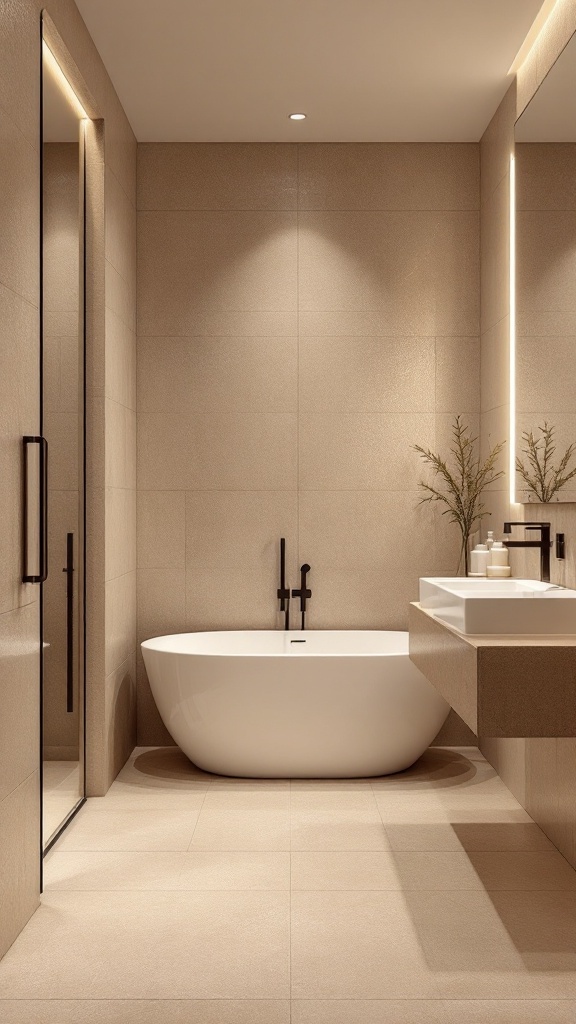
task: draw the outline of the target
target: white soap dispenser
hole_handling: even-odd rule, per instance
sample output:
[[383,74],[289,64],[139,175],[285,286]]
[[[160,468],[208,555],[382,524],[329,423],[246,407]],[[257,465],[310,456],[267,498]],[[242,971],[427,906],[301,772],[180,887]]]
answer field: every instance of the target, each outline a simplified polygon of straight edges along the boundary
[[490,552],[485,544],[477,544],[471,553],[470,565],[471,567],[468,575],[482,577],[486,576],[488,566],[490,559]]
[[493,578],[506,578],[511,576],[511,570],[509,564],[509,549],[500,541],[495,541],[490,552],[490,560],[486,572],[487,576]]
[[487,534],[486,547],[487,545],[488,550],[491,550],[494,544],[494,536],[493,531],[488,531]]

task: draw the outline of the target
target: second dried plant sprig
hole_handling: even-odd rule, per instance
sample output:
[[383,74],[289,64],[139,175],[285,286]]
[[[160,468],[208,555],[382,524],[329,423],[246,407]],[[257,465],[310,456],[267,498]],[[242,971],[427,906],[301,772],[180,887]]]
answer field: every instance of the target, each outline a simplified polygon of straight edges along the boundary
[[576,475],[576,467],[568,471],[568,466],[576,451],[576,442],[569,445],[557,466],[553,465],[552,460],[556,450],[554,438],[556,428],[546,421],[539,429],[541,436],[536,439],[532,431],[524,431],[521,438],[525,446],[520,450],[526,457],[528,465],[524,463],[520,456],[516,456],[516,469],[526,484],[529,492],[534,494],[540,502],[547,503]]
[[426,493],[419,503],[438,502],[447,505],[441,515],[448,515],[450,521],[459,526],[462,540],[458,569],[464,560],[464,573],[468,575],[468,545],[474,524],[489,514],[481,500],[484,489],[503,476],[503,470],[495,471],[496,464],[506,442],[501,442],[493,447],[485,461],[481,463],[476,451],[477,438],[471,436],[461,416],[456,416],[452,426],[451,464],[439,455],[416,444],[414,449],[434,474],[433,485],[421,480],[419,485]]

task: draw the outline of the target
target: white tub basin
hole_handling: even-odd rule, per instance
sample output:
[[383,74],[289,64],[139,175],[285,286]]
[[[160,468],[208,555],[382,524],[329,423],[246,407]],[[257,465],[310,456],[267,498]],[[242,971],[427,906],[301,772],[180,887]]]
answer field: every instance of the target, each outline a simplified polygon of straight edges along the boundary
[[576,591],[537,581],[522,579],[422,578],[420,582],[420,604],[437,618],[454,627],[464,634],[490,634],[559,635],[576,634]]

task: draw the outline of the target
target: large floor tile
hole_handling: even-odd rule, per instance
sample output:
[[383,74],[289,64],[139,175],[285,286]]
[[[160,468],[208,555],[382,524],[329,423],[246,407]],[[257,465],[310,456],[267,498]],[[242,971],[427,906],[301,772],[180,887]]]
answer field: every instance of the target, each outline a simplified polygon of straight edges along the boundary
[[179,881],[178,888],[184,890],[290,890],[290,856],[289,852],[235,851],[196,851],[185,854]]
[[388,853],[363,851],[349,852],[293,852],[291,856],[291,884],[293,890],[319,891],[326,890],[399,890],[401,886],[394,856]]
[[44,891],[135,891],[178,890],[186,855],[182,852],[61,852],[59,847],[52,851],[44,861]]
[[0,1018],[4,1024],[290,1024],[290,1000],[236,1000],[232,999],[212,1000],[130,1000],[126,999],[82,1000],[11,1000],[0,1002]]
[[290,816],[288,810],[239,810],[229,809],[203,810],[200,814],[197,825],[189,845],[190,850],[221,851],[290,851]]
[[415,821],[400,823],[386,822],[385,827],[390,849],[394,851],[442,852],[481,851],[495,852],[506,851],[549,851],[554,849],[552,843],[535,823],[522,820],[503,822],[431,822],[419,823]]
[[94,810],[90,803],[81,809],[58,843],[59,852],[76,851],[185,851],[190,843],[198,817],[198,810],[187,808],[182,810],[174,807],[142,810],[120,809],[106,810],[105,806]]
[[360,999],[433,998],[439,995],[433,973],[426,964],[412,920],[405,904],[403,894],[394,892],[292,892],[292,997],[299,999]]
[[576,872],[560,853],[554,850],[542,852],[468,852],[469,860],[484,888],[488,890],[546,890],[551,891],[576,890]]
[[369,812],[349,813],[343,816],[333,812],[327,814],[320,811],[300,812],[291,813],[291,851],[389,851],[389,844],[384,826],[376,814]]
[[146,996],[156,998],[232,998],[287,998],[289,994],[290,966],[290,892],[227,892],[182,892],[170,896],[163,915],[157,922],[157,964],[150,977]]
[[293,1000],[291,1024],[573,1024],[576,1004],[570,1000],[544,1001],[487,1000],[483,1001],[438,1000]]
[[405,891],[404,897],[428,966],[443,997],[471,999],[576,998],[576,892],[409,892]]
[[214,782],[206,795],[203,808],[206,812],[235,811],[290,811],[290,785],[289,780],[278,784],[263,781],[262,784],[227,780],[220,782]]

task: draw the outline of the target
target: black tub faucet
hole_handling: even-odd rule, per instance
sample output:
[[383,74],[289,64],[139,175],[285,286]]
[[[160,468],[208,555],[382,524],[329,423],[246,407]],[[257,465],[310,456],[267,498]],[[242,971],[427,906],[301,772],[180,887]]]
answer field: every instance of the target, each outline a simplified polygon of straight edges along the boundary
[[531,531],[536,530],[540,532],[540,539],[533,541],[522,541],[504,540],[504,545],[509,548],[536,548],[540,550],[540,577],[542,582],[550,582],[550,555],[551,541],[550,536],[551,524],[548,522],[537,523],[527,522],[505,522],[503,530],[504,534],[511,534],[513,526],[519,526]]
[[285,569],[286,547],[286,543],[285,538],[281,538],[280,543],[280,585],[277,591],[277,596],[280,601],[280,611],[284,613],[285,619],[285,630],[289,630],[290,626],[290,597],[291,595],[290,588],[286,586],[286,573]]
[[307,586],[307,575],[311,568],[309,564],[305,563],[301,567],[300,571],[301,575],[300,589],[292,589],[292,597],[296,597],[300,598],[301,621],[301,629],[305,631],[306,611],[307,600],[311,598],[312,592]]

